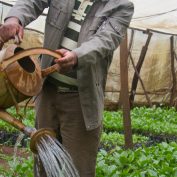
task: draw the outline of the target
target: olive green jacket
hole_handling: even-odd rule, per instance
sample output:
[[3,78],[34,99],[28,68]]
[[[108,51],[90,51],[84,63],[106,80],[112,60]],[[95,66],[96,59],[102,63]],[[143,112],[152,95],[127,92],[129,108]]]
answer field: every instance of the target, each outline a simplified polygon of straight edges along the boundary
[[[101,123],[103,115],[104,103],[104,92],[108,69],[112,60],[113,52],[119,45],[124,35],[133,15],[134,7],[132,3],[127,0],[95,0],[94,4],[87,15],[82,25],[79,37],[78,46],[74,51],[78,57],[78,66],[77,73],[79,93],[82,109],[87,130],[91,130],[99,126]],[[44,43],[44,48],[57,49],[60,44],[64,31],[70,19],[74,5],[75,0],[19,0],[6,17],[15,16],[19,18],[23,26],[27,25],[41,14],[45,8],[49,7],[49,11],[46,20]],[[51,65],[52,58],[48,56],[43,56],[41,66],[45,68]]]

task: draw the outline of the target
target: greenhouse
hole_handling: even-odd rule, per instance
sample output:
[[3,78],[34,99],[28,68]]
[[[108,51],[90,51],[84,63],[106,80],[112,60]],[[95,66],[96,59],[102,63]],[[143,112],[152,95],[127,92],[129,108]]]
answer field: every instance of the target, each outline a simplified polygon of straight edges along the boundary
[[[106,81],[106,86],[104,92],[104,107],[102,129],[96,160],[96,177],[177,177],[177,171],[177,68],[177,0],[172,0],[168,1],[162,0],[130,0],[134,5],[134,13],[124,39],[120,45],[114,52]],[[35,100],[43,86],[43,77],[59,69],[55,64],[45,70],[41,68],[37,59],[41,54],[59,58],[61,55],[47,48],[43,48],[46,19],[50,9],[45,8],[41,16],[25,27],[23,41],[13,47],[15,39],[10,40],[4,44],[0,57],[5,59],[0,60],[0,79],[1,83],[0,90],[0,177],[11,177],[15,176],[20,177],[25,176],[30,177],[34,176],[33,166],[36,159],[46,167],[45,172],[48,177],[79,177],[69,154],[65,149],[60,141],[56,140],[56,135],[49,128],[38,130],[35,129],[36,124],[35,120],[37,115],[35,108]],[[16,0],[0,0],[0,4],[1,24],[4,25],[4,20],[9,12],[16,2]],[[15,60],[19,61],[20,65],[25,70],[18,69],[12,72],[12,67]],[[39,176],[41,167],[37,167]],[[26,60],[20,63],[23,56]],[[45,135],[45,139],[40,137]],[[27,61],[28,67],[25,65]],[[71,108],[75,106],[71,104]]]

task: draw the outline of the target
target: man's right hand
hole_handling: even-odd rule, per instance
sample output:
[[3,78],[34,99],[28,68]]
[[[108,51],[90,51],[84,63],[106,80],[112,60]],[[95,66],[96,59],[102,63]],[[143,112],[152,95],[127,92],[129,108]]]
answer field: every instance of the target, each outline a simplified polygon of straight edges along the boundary
[[20,25],[19,20],[15,17],[11,17],[7,19],[6,19],[3,25],[1,26],[0,27],[0,36],[2,41],[0,42],[6,42],[11,39],[13,39],[17,36],[19,40],[19,42],[21,42],[23,38],[24,30],[22,26]]

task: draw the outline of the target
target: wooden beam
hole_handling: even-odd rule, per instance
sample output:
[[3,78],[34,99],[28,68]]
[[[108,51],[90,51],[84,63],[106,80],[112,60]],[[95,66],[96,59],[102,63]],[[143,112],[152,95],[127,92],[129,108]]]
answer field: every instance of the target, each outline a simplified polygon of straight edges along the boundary
[[131,148],[133,148],[132,128],[131,127],[130,109],[129,97],[128,82],[128,56],[127,39],[127,34],[125,38],[122,42],[120,46],[120,72],[121,90],[121,94],[120,92],[121,97],[121,101],[123,112],[123,121],[124,129],[125,143],[125,147],[126,149]]
[[137,88],[138,82],[138,75],[140,74],[141,68],[143,64],[148,48],[152,35],[153,34],[149,32],[148,35],[148,37],[145,44],[142,49],[141,52],[138,62],[136,66],[136,71],[133,77],[131,89],[130,94],[130,106],[132,107],[133,105],[135,94]]
[[174,106],[174,100],[176,93],[176,80],[175,65],[174,63],[175,59],[174,44],[174,36],[171,36],[170,41],[171,56],[171,67],[172,81],[171,93],[170,100],[170,106]]

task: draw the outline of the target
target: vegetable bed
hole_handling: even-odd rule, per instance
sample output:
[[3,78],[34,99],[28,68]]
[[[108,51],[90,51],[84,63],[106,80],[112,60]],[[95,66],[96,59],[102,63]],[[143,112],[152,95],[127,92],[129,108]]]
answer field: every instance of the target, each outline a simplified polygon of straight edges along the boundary
[[[131,110],[131,114],[133,135],[134,148],[131,150],[125,150],[124,145],[124,141],[123,120],[122,111],[111,112],[107,111],[104,112],[103,133],[102,133],[100,146],[98,152],[96,172],[96,177],[168,177],[177,177],[177,112],[175,108],[163,108],[157,107],[151,108],[141,107],[137,107]],[[28,177],[33,177],[33,159],[32,154],[29,149],[29,139],[25,136],[18,148],[19,152],[16,157],[16,163],[12,163],[14,162],[13,156],[10,156],[3,151],[1,149],[5,147],[8,148],[13,148],[19,133],[18,131],[4,122],[0,121],[0,141],[1,147],[0,152],[0,177],[9,177],[16,176],[21,177],[25,175]],[[33,109],[28,109],[27,112],[26,119],[24,119],[25,124],[33,127],[35,114]],[[16,117],[14,108],[7,110]],[[23,153],[25,148],[25,153]]]

